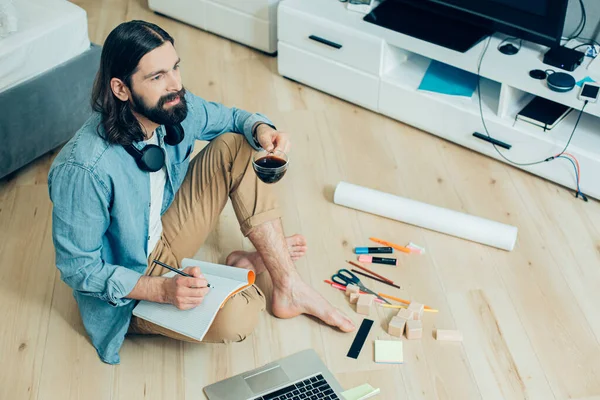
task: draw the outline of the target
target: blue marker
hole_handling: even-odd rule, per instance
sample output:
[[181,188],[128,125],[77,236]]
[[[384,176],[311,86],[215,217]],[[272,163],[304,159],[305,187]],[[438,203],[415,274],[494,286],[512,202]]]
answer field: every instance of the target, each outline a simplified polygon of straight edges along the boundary
[[355,250],[355,254],[392,254],[393,252],[393,248],[391,247],[356,247]]

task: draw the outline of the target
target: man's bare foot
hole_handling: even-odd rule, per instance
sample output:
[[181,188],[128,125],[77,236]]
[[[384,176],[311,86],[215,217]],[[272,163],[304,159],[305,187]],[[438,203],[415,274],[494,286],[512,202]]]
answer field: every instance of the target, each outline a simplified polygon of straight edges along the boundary
[[300,276],[296,276],[286,288],[277,287],[274,283],[272,301],[272,311],[275,316],[281,318],[292,318],[301,314],[308,314],[316,317],[331,326],[337,327],[344,332],[351,332],[355,330],[355,326],[351,320],[339,310],[335,308],[314,289],[301,280]]
[[[262,273],[265,269],[264,263],[258,252],[234,251],[226,259],[225,264],[231,266],[242,268],[250,269],[254,270],[256,274]],[[286,238],[289,253],[293,261],[295,261],[303,257],[307,250],[307,244],[306,239],[301,235],[297,234]]]

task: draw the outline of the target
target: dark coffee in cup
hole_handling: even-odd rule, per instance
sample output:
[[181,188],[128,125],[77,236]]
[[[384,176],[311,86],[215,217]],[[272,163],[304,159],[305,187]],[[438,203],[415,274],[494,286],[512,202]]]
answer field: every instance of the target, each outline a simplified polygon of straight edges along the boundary
[[257,175],[263,182],[268,183],[274,183],[279,181],[285,174],[287,170],[285,166],[287,162],[283,159],[273,155],[269,155],[264,157],[260,158],[255,161],[255,171]]

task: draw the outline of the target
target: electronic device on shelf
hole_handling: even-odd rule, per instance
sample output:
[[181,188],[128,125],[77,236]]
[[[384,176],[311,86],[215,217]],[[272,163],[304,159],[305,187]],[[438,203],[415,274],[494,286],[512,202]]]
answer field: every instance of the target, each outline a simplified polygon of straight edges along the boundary
[[546,79],[547,75],[547,72],[543,70],[538,69],[534,69],[529,71],[529,75],[530,77],[535,79],[540,80]]
[[461,52],[465,52],[484,38],[495,32],[500,32],[551,47],[559,46],[563,31],[568,0],[529,0],[525,1],[507,0],[386,0],[369,13],[363,20]]
[[567,71],[573,71],[584,61],[585,53],[577,50],[561,46],[558,47],[554,47],[548,50],[544,55],[543,61],[544,63]]
[[585,101],[587,100],[588,102],[593,103],[597,102],[600,90],[600,86],[596,84],[588,82],[582,84],[582,88],[578,96],[579,99]]
[[576,83],[575,79],[570,75],[566,73],[559,72],[548,73],[546,81],[547,84],[550,89],[556,92],[562,93],[567,92],[571,90],[575,87]]

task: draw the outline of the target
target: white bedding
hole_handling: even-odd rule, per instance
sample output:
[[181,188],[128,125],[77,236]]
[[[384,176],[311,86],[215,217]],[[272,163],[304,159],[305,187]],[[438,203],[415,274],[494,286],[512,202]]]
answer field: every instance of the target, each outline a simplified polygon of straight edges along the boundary
[[65,0],[18,0],[13,4],[17,7],[18,30],[7,37],[0,39],[0,92],[5,90],[46,71],[82,53],[89,48],[90,44],[88,35],[87,16],[85,11],[79,7]]

